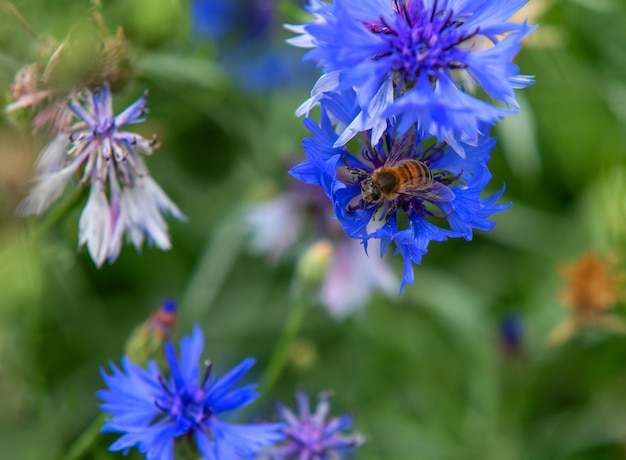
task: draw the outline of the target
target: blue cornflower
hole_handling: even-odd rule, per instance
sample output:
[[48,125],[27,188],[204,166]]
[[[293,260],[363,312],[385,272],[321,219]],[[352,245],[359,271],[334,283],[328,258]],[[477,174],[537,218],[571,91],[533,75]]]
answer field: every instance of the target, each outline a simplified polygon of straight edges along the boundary
[[[504,189],[485,199],[481,199],[481,194],[492,177],[487,166],[496,139],[480,135],[475,146],[467,146],[464,158],[454,154],[448,145],[439,143],[427,144],[421,142],[413,129],[400,136],[397,130],[386,130],[379,141],[374,144],[370,131],[361,134],[358,139],[364,144],[360,155],[352,155],[345,146],[335,147],[338,136],[328,115],[322,109],[320,125],[308,118],[304,123],[314,136],[303,140],[307,160],[293,168],[290,173],[303,182],[320,185],[333,204],[335,215],[348,236],[361,240],[367,249],[368,240],[380,239],[382,255],[392,243],[405,260],[404,272],[400,290],[413,282],[413,263],[419,264],[431,241],[441,241],[458,236],[471,241],[474,229],[489,231],[496,224],[488,219],[491,214],[505,210],[509,206],[496,203]],[[393,174],[382,174],[383,168],[402,174],[400,178]],[[385,180],[393,180],[393,186],[384,185]]]
[[299,54],[282,48],[275,39],[276,22],[279,12],[277,0],[193,0],[191,6],[191,17],[194,36],[200,40],[207,39],[215,42],[219,61],[242,89],[251,93],[263,91],[270,88],[309,85],[313,81],[309,78],[313,70],[303,66]]
[[151,243],[164,250],[171,247],[164,215],[168,214],[180,220],[184,219],[183,214],[150,176],[140,154],[150,155],[157,146],[156,137],[149,140],[137,134],[121,130],[124,125],[142,122],[146,116],[146,93],[116,117],[113,113],[111,93],[108,84],[104,84],[95,91],[86,90],[69,100],[67,108],[76,122],[53,139],[42,152],[36,164],[37,183],[27,198],[18,209],[19,214],[39,214],[46,210],[63,192],[69,180],[80,172],[80,186],[90,184],[90,196],[79,220],[79,245],[86,245],[93,261],[100,267],[105,260],[113,262],[119,254],[124,233],[139,251],[145,237]]
[[250,357],[219,379],[211,374],[211,362],[206,363],[203,377],[201,379],[199,362],[203,349],[203,335],[201,329],[196,325],[191,336],[183,338],[180,343],[180,356],[178,360],[171,342],[165,345],[165,354],[169,368],[169,376],[162,374],[154,360],[149,361],[146,370],[138,366],[125,357],[121,360],[123,371],[111,363],[111,376],[102,369],[102,376],[109,389],[100,391],[96,394],[103,401],[102,410],[112,415],[106,422],[101,431],[124,433],[109,449],[128,452],[134,446],[150,460],[174,460],[174,440],[183,436],[194,438],[201,455],[208,460],[230,460],[254,458],[259,448],[269,445],[285,437],[280,431],[283,425],[279,423],[235,425],[221,421],[219,415],[247,405],[256,399],[255,385],[247,385],[237,389],[232,389],[236,383],[255,362]]
[[504,353],[511,354],[518,354],[522,352],[524,339],[524,329],[523,318],[518,312],[509,312],[501,318],[499,328],[499,338],[501,349]]
[[352,416],[348,414],[327,420],[330,408],[330,393],[320,393],[315,413],[311,414],[309,404],[309,399],[304,391],[298,390],[296,394],[296,400],[298,408],[297,414],[288,408],[280,404],[276,405],[279,417],[287,423],[283,430],[286,437],[285,441],[269,449],[268,456],[273,460],[343,460],[366,441],[362,435],[348,432],[352,428],[353,420]]
[[[465,147],[460,143],[476,144],[480,124],[490,124],[519,110],[513,90],[533,83],[530,77],[519,75],[519,68],[511,62],[520,49],[520,40],[535,29],[526,23],[515,23],[506,21],[528,0],[495,1],[491,0],[366,0],[359,1],[337,0],[328,4],[317,0],[312,0],[307,9],[316,19],[303,26],[286,26],[300,35],[288,41],[293,45],[312,49],[304,58],[316,61],[325,71],[313,89],[311,97],[298,109],[297,114],[307,114],[326,94],[355,89],[360,110],[339,136],[335,144],[340,147],[361,131],[372,130],[372,143],[377,143],[391,118],[395,118],[400,134],[416,125],[421,137],[432,137],[445,142],[463,156]],[[490,99],[502,102],[507,107],[500,107],[472,96],[478,86]]]
[[274,23],[277,11],[276,0],[192,0],[191,7],[192,28],[196,35],[213,39],[219,41],[223,41],[235,37],[240,40],[252,41],[258,38],[266,38],[270,33]]

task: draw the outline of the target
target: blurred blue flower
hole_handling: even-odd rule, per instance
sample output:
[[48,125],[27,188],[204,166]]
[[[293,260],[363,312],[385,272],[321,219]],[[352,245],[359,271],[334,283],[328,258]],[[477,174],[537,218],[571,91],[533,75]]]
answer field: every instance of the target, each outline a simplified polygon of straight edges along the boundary
[[44,212],[63,192],[68,182],[80,171],[82,176],[79,185],[91,184],[90,195],[79,221],[79,245],[86,245],[93,261],[100,267],[106,259],[112,264],[119,254],[124,233],[139,251],[145,238],[151,243],[164,250],[171,248],[166,222],[162,216],[169,214],[180,220],[184,219],[183,214],[150,176],[140,154],[150,155],[157,145],[156,138],[148,140],[137,134],[120,130],[124,125],[144,122],[146,111],[146,93],[116,117],[113,113],[111,93],[108,84],[104,84],[95,91],[85,90],[69,101],[67,108],[76,122],[53,139],[42,152],[36,164],[37,183],[27,198],[18,209],[19,214],[38,214]]
[[[401,134],[416,125],[422,137],[431,136],[452,146],[461,156],[465,153],[463,143],[476,145],[480,124],[490,124],[519,110],[513,90],[533,83],[530,77],[519,75],[519,68],[511,62],[520,49],[520,40],[536,28],[524,23],[515,23],[506,21],[528,0],[499,1],[487,0],[363,0],[359,2],[336,0],[332,3],[311,0],[307,9],[316,19],[302,26],[286,26],[299,35],[288,41],[293,45],[312,49],[304,58],[316,61],[325,71],[313,89],[311,97],[298,109],[297,114],[306,114],[318,103],[325,93],[355,89],[360,110],[337,139],[335,145],[340,147],[360,131],[373,130],[372,141],[376,145],[386,127],[387,120],[395,117]],[[472,96],[477,86],[490,98],[488,102]],[[507,108],[494,105],[491,100],[503,101]]]
[[276,28],[278,13],[278,6],[276,0],[194,0],[191,5],[192,24],[194,36],[200,40],[206,39],[215,42],[219,60],[234,78],[241,88],[249,92],[259,92],[269,88],[293,86],[303,83],[309,84],[309,77],[313,71],[301,63],[300,56],[288,49],[284,49],[284,42],[275,40],[274,33]]
[[149,460],[174,460],[174,439],[183,436],[193,437],[202,456],[208,460],[233,460],[241,458],[254,458],[259,449],[282,439],[282,423],[237,425],[224,422],[217,417],[221,414],[248,405],[257,398],[256,385],[247,385],[237,389],[232,389],[236,383],[255,362],[252,358],[246,359],[219,380],[211,374],[212,364],[206,361],[204,373],[201,379],[199,362],[203,349],[203,333],[196,324],[191,337],[184,337],[180,343],[180,358],[176,357],[173,345],[169,342],[165,346],[165,353],[169,368],[169,376],[162,375],[154,360],[149,361],[146,369],[137,366],[126,357],[122,359],[122,370],[111,363],[111,376],[102,369],[102,376],[108,389],[99,391],[97,395],[103,402],[100,409],[114,416],[106,421],[101,432],[115,432],[124,434],[110,446],[110,450],[127,452],[135,446]]
[[225,41],[233,37],[239,40],[251,41],[258,37],[265,38],[270,34],[275,21],[276,12],[276,0],[192,0],[191,5],[192,27],[195,35],[212,39],[218,41]]
[[353,422],[352,416],[347,414],[327,420],[330,409],[330,393],[320,393],[315,413],[311,414],[309,404],[309,399],[304,391],[298,390],[296,394],[296,400],[298,408],[297,414],[288,408],[280,404],[277,405],[277,413],[286,424],[283,431],[286,436],[285,441],[269,449],[268,456],[273,460],[340,460],[345,459],[357,448],[364,444],[365,439],[362,435],[348,432],[352,428]]
[[509,312],[501,318],[499,329],[499,339],[501,348],[504,353],[511,354],[518,354],[522,351],[524,339],[524,329],[523,318],[519,313],[513,312]]
[[[486,199],[479,198],[492,176],[486,166],[496,139],[480,135],[475,146],[468,146],[464,158],[454,154],[448,145],[439,143],[425,146],[412,129],[400,137],[395,130],[387,130],[378,142],[373,143],[370,130],[357,138],[364,144],[359,155],[351,155],[346,147],[335,147],[338,136],[328,115],[322,109],[320,126],[311,119],[305,119],[304,124],[314,136],[303,140],[307,160],[291,169],[290,174],[304,182],[321,186],[333,205],[335,215],[348,236],[361,240],[366,247],[371,239],[381,239],[381,254],[385,252],[392,241],[405,260],[404,273],[400,289],[413,282],[413,263],[419,264],[431,241],[443,241],[453,236],[472,240],[473,229],[490,230],[496,224],[488,219],[491,214],[505,210],[509,206],[495,203],[505,188]],[[382,193],[383,186],[372,179],[373,174],[385,167],[406,170],[408,162],[414,165],[412,174],[402,173],[406,189],[396,188],[394,193]],[[439,226],[442,222],[447,228]]]

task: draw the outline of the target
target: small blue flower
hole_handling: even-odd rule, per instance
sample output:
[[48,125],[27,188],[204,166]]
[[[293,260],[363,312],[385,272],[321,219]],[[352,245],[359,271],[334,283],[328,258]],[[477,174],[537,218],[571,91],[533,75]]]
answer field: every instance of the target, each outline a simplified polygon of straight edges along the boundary
[[255,362],[252,358],[246,359],[220,379],[211,374],[211,363],[205,363],[204,374],[201,379],[199,362],[203,349],[203,334],[199,327],[195,326],[191,337],[184,337],[180,343],[180,358],[176,357],[173,345],[169,342],[165,346],[165,353],[169,368],[169,376],[162,374],[153,360],[149,361],[146,369],[137,366],[126,357],[122,359],[122,370],[111,363],[111,376],[102,369],[102,376],[108,389],[99,391],[97,395],[103,402],[100,409],[114,416],[106,421],[101,432],[115,432],[124,434],[110,447],[111,451],[128,451],[134,446],[150,460],[174,460],[174,439],[184,436],[192,437],[205,460],[230,460],[254,458],[260,448],[270,445],[284,437],[281,433],[282,423],[237,425],[224,422],[218,417],[222,414],[246,406],[256,399],[255,385],[247,385],[237,389],[232,389],[236,383]]
[[[487,218],[492,214],[505,210],[509,206],[496,203],[504,189],[485,199],[481,199],[481,194],[492,177],[487,166],[495,140],[484,135],[479,136],[476,146],[467,146],[464,157],[457,156],[446,143],[423,144],[414,129],[400,136],[397,130],[386,130],[377,144],[373,142],[370,131],[361,134],[358,139],[363,145],[359,155],[352,155],[345,146],[336,148],[337,133],[326,111],[322,109],[320,125],[307,118],[304,122],[314,136],[303,140],[303,145],[307,159],[289,172],[303,182],[320,185],[332,203],[335,214],[347,235],[362,241],[366,249],[371,238],[381,240],[381,255],[392,243],[405,260],[404,274],[400,289],[413,282],[413,263],[419,264],[430,242],[461,237],[471,241],[474,229],[489,231],[495,224]],[[382,167],[402,172],[406,187],[383,193],[382,176],[378,176],[378,184],[374,180],[375,174],[380,173]]]
[[264,39],[269,35],[274,24],[277,11],[276,0],[192,0],[191,7],[192,28],[196,35],[222,41],[235,37],[240,40],[252,41],[258,38]]
[[198,40],[207,40],[215,42],[218,59],[239,87],[249,93],[257,93],[273,88],[297,87],[312,84],[311,76],[313,69],[302,64],[299,54],[292,50],[281,47],[284,43],[277,41],[275,35],[279,6],[276,0],[193,0],[191,6],[191,18],[194,35]]
[[330,393],[320,393],[318,404],[314,413],[310,413],[309,399],[304,391],[298,390],[296,394],[296,400],[298,408],[297,414],[288,408],[279,404],[277,408],[278,416],[287,423],[283,431],[286,436],[285,441],[272,448],[267,453],[272,460],[343,460],[366,441],[362,435],[348,432],[352,428],[353,420],[351,415],[345,415],[327,420],[330,409]]
[[93,92],[86,89],[68,102],[68,111],[76,121],[47,145],[36,163],[37,184],[17,211],[21,214],[38,214],[43,212],[60,197],[70,179],[80,173],[80,186],[90,184],[90,196],[79,220],[79,245],[86,245],[93,261],[100,267],[106,259],[112,263],[120,253],[124,233],[139,251],[145,238],[151,243],[164,250],[171,247],[164,216],[169,214],[180,220],[184,219],[183,214],[150,176],[140,154],[150,155],[157,146],[156,137],[149,140],[137,134],[121,130],[123,126],[144,121],[146,112],[146,93],[116,117],[113,113],[111,93],[107,83]]
[[[475,146],[480,124],[491,124],[519,109],[513,90],[531,85],[531,77],[519,75],[519,68],[512,62],[520,47],[520,40],[535,29],[526,23],[515,23],[506,21],[528,0],[496,1],[488,0],[364,0],[357,2],[349,0],[336,0],[332,3],[312,0],[307,9],[316,19],[306,25],[286,27],[300,35],[288,41],[295,46],[313,48],[304,58],[318,62],[324,70],[309,99],[298,109],[297,114],[307,114],[326,94],[355,89],[360,110],[336,140],[335,146],[342,146],[358,132],[373,130],[372,143],[377,143],[390,118],[397,120],[400,134],[417,125],[421,137],[432,137],[453,147],[460,155],[464,154],[463,142]],[[479,99],[473,95],[477,86],[489,97],[489,102]],[[495,106],[490,100],[502,101],[507,107]]]
[[509,312],[501,318],[499,328],[499,338],[501,350],[505,353],[513,355],[516,354],[521,354],[523,349],[524,335],[524,324],[523,317],[517,312],[513,311]]

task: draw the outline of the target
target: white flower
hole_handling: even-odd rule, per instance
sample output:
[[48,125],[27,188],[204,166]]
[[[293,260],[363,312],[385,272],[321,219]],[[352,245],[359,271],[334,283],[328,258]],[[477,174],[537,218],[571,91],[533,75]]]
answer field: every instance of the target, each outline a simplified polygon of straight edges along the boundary
[[18,214],[39,214],[45,211],[63,192],[69,180],[81,171],[80,185],[91,184],[89,199],[81,215],[79,225],[79,246],[85,245],[96,266],[101,266],[107,259],[111,264],[119,254],[124,233],[139,251],[145,238],[164,251],[171,247],[164,215],[169,215],[184,221],[184,215],[149,175],[140,154],[150,155],[156,146],[156,139],[148,140],[137,134],[120,130],[123,125],[143,121],[146,110],[146,93],[117,116],[113,115],[110,87],[106,84],[94,92],[85,90],[69,101],[68,110],[77,121],[64,132],[58,134],[44,149],[36,163],[37,182],[30,194],[18,209]]

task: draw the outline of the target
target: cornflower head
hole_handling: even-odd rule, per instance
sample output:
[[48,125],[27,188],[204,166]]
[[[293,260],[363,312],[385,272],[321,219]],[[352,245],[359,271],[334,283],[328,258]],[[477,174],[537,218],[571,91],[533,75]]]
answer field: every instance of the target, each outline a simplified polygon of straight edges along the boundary
[[135,446],[149,460],[174,460],[174,441],[194,441],[204,460],[230,460],[254,458],[259,449],[283,438],[282,424],[232,424],[221,421],[221,415],[247,405],[257,399],[256,385],[248,385],[234,389],[235,384],[254,364],[253,358],[247,358],[219,379],[212,375],[212,364],[206,361],[202,378],[199,362],[203,349],[203,335],[201,329],[196,325],[191,336],[183,338],[180,343],[180,358],[177,357],[172,343],[165,343],[165,354],[169,369],[169,375],[161,372],[154,360],[149,361],[146,369],[139,367],[126,357],[122,358],[122,369],[110,363],[112,374],[108,374],[102,369],[102,375],[107,388],[96,393],[103,402],[100,409],[112,415],[100,431],[122,433],[121,437],[109,447],[110,451],[128,451]]
[[[533,83],[530,77],[519,75],[519,68],[511,62],[520,48],[520,40],[535,29],[526,23],[515,23],[506,21],[528,0],[497,1],[489,0],[365,0],[358,2],[343,0],[326,3],[319,0],[311,0],[307,9],[316,18],[307,24],[287,27],[299,35],[289,40],[292,45],[313,49],[304,56],[323,68],[323,74],[312,90],[311,97],[298,108],[297,115],[308,114],[312,107],[323,102],[324,94],[355,90],[359,109],[335,142],[335,146],[342,146],[359,132],[372,130],[371,140],[375,145],[387,128],[388,120],[396,118],[401,135],[415,125],[421,137],[432,137],[451,146],[459,155],[464,155],[464,143],[476,145],[482,124],[489,125],[519,109],[513,90]],[[472,95],[477,87],[492,100],[501,101],[507,107],[500,107]]]
[[[38,53],[46,58],[45,62],[36,62],[26,65],[17,72],[8,94],[10,102],[4,110],[15,119],[20,119],[24,113],[32,116],[32,128],[35,133],[45,127],[48,134],[55,134],[66,130],[72,121],[72,115],[65,107],[66,100],[74,98],[82,88],[94,88],[107,81],[115,90],[124,87],[132,75],[132,62],[130,48],[120,27],[114,35],[105,35],[106,26],[102,17],[96,11],[86,24],[78,24],[73,28],[64,41],[57,43],[51,38],[39,38],[39,42],[44,43]],[[25,20],[15,11],[23,25]],[[28,28],[33,37],[33,32]]]
[[482,192],[492,177],[487,166],[496,139],[481,135],[476,146],[468,146],[464,158],[454,154],[448,145],[436,142],[429,144],[420,139],[414,130],[399,135],[397,130],[387,130],[378,142],[374,142],[370,131],[361,134],[358,138],[363,149],[355,156],[344,146],[336,147],[337,134],[328,115],[322,109],[320,125],[308,118],[303,122],[314,136],[303,140],[307,160],[291,169],[290,174],[304,182],[321,186],[332,203],[335,215],[347,235],[363,242],[366,250],[370,240],[381,240],[381,254],[385,252],[392,242],[405,261],[400,291],[414,280],[413,263],[419,264],[431,241],[443,241],[449,238],[461,237],[471,241],[474,229],[488,231],[496,224],[488,219],[491,214],[505,210],[509,206],[496,203],[504,188],[487,198],[481,199]]
[[614,266],[596,252],[589,252],[580,256],[575,262],[563,265],[558,269],[566,282],[566,286],[561,291],[559,297],[561,301],[571,312],[570,317],[556,327],[547,338],[551,345],[559,345],[580,330],[589,327],[599,327],[605,330],[622,333],[626,333],[626,324],[619,316],[611,314],[610,311],[623,296],[623,290],[625,278],[623,273],[618,273]]
[[33,133],[45,126],[48,126],[50,131],[55,133],[66,129],[71,121],[71,116],[59,102],[70,94],[74,95],[72,90],[66,91],[42,88],[39,81],[42,67],[37,63],[32,63],[18,70],[9,91],[9,98],[13,101],[4,108],[7,114],[17,113],[21,110],[30,109],[35,109],[36,113],[33,118],[32,123]]
[[168,300],[151,313],[147,319],[132,332],[126,344],[125,351],[130,360],[137,364],[145,364],[149,358],[158,357],[162,351],[164,342],[170,339],[176,322],[177,305],[174,300]]
[[332,213],[332,205],[320,187],[291,179],[283,192],[271,198],[255,204],[246,212],[245,221],[251,235],[251,249],[255,252],[265,254],[271,262],[296,257],[302,262],[309,255],[324,252],[325,268],[317,294],[319,302],[338,320],[361,310],[377,290],[389,294],[397,288],[397,281],[385,258],[369,258],[363,251],[358,241],[347,236],[338,222],[328,218]]
[[150,155],[157,146],[156,137],[149,140],[137,134],[121,130],[124,125],[138,123],[145,119],[147,92],[117,116],[113,116],[112,101],[109,85],[105,83],[95,91],[84,90],[68,102],[67,108],[76,122],[66,130],[60,133],[45,147],[36,164],[36,184],[30,194],[18,209],[18,214],[39,214],[45,211],[63,192],[69,180],[77,174],[81,175],[79,186],[90,185],[90,195],[79,221],[79,245],[86,245],[92,259],[100,267],[106,259],[112,264],[119,254],[124,233],[139,251],[145,238],[164,251],[171,247],[166,223],[163,216],[168,214],[180,220],[184,219],[183,214],[149,175],[141,155]]
[[296,413],[281,404],[277,404],[277,413],[286,424],[282,431],[286,436],[285,440],[272,448],[268,449],[268,457],[272,460],[340,460],[345,459],[356,449],[365,443],[365,439],[362,435],[348,432],[352,429],[353,421],[352,416],[348,414],[328,419],[330,408],[330,393],[320,393],[315,413],[311,414],[308,395],[303,391],[298,389],[296,396],[298,412]]
[[523,318],[518,312],[508,312],[501,318],[499,328],[499,338],[500,348],[503,353],[507,355],[521,355],[524,347],[524,323]]

